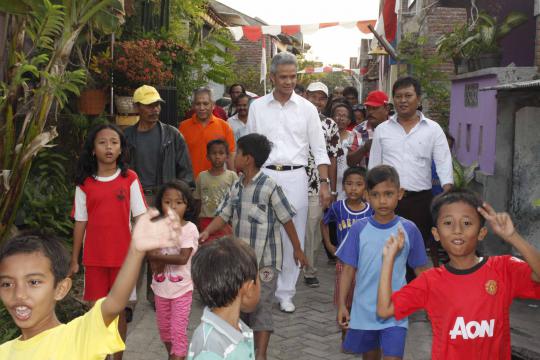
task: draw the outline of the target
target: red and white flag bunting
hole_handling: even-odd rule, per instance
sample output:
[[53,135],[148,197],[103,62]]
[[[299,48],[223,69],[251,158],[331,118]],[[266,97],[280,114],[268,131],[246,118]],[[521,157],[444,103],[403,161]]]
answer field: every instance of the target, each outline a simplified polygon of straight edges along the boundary
[[360,69],[344,69],[339,67],[335,67],[326,66],[322,67],[308,67],[303,70],[298,71],[297,73],[302,74],[324,73],[341,72],[343,72],[354,73],[358,75],[362,72],[361,71]]
[[324,28],[338,26],[348,29],[356,28],[367,37],[370,37],[371,33],[368,28],[368,24],[374,26],[376,22],[375,20],[365,20],[361,21],[339,22],[298,25],[279,25],[257,26],[243,26],[227,27],[237,42],[244,37],[250,41],[259,41],[262,35],[272,35],[276,36],[281,33],[292,35],[302,32],[305,35],[310,35],[319,30]]

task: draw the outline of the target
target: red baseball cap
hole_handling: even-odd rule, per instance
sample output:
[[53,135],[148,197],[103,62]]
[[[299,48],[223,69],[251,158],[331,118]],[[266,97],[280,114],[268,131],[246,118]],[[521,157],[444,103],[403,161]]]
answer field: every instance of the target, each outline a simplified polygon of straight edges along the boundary
[[368,106],[379,107],[388,104],[388,97],[386,93],[385,92],[376,90],[369,93],[364,102],[364,105]]

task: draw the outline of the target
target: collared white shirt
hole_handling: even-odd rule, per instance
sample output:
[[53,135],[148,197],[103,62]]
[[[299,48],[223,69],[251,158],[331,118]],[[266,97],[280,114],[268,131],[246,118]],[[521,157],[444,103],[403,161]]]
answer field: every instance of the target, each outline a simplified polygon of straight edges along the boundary
[[250,106],[247,123],[248,133],[257,133],[265,135],[273,144],[271,153],[265,165],[294,165],[307,166],[309,149],[313,153],[316,165],[330,164],[326,149],[325,139],[316,107],[307,100],[293,92],[289,100],[283,106],[275,99],[273,93],[268,94],[252,102]]
[[233,131],[236,142],[241,137],[248,134],[247,125],[242,121],[238,118],[238,114],[236,114],[230,117],[229,117],[227,121],[231,127]]
[[369,160],[369,169],[381,164],[385,164],[393,166],[399,174],[401,187],[410,191],[419,191],[431,189],[432,185],[431,166],[433,160],[436,166],[436,170],[442,185],[453,184],[453,171],[451,154],[445,134],[439,124],[425,117],[422,113],[418,112],[421,120],[407,133],[397,120],[397,115],[382,123],[375,130]]

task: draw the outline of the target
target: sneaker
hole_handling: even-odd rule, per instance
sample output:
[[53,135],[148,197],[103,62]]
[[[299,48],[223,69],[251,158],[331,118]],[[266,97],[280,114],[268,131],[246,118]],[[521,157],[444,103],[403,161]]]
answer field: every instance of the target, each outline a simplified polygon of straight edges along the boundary
[[312,288],[316,288],[320,286],[319,279],[318,281],[317,277],[304,277],[304,281],[307,286]]
[[280,311],[287,313],[293,313],[295,310],[295,305],[289,300],[285,300],[280,302]]

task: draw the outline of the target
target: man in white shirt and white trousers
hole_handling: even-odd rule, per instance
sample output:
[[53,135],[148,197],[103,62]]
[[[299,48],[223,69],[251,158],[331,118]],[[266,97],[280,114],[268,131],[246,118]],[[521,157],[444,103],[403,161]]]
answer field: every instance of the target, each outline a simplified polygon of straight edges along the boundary
[[392,94],[396,114],[386,121],[380,124],[375,130],[369,158],[369,169],[381,164],[385,164],[393,166],[399,174],[401,187],[405,190],[403,197],[399,202],[396,210],[397,214],[414,222],[422,234],[426,247],[430,249],[433,265],[438,267],[439,263],[436,244],[431,238],[431,231],[432,223],[430,211],[430,206],[433,196],[431,192],[432,184],[431,165],[433,161],[444,191],[448,191],[453,186],[453,170],[451,153],[446,136],[438,123],[425,117],[423,113],[417,110],[421,101],[421,86],[417,79],[410,77],[404,77],[399,79],[393,84]]
[[[273,144],[271,153],[262,170],[276,181],[283,189],[289,201],[297,212],[293,221],[303,249],[308,207],[308,180],[305,168],[308,162],[308,153],[311,148],[320,176],[321,186],[319,196],[322,208],[328,207],[332,199],[328,175],[329,160],[326,149],[326,145],[317,109],[314,105],[294,92],[296,83],[297,69],[296,56],[287,52],[280,52],[273,57],[270,69],[270,78],[275,86],[273,92],[253,101],[251,105],[247,123],[248,133],[258,133],[266,136]],[[292,245],[283,228],[280,229],[283,242],[283,266],[278,278],[276,296],[280,303],[281,311],[290,313],[296,311],[292,300],[296,291],[296,284],[300,271],[294,261]]]

